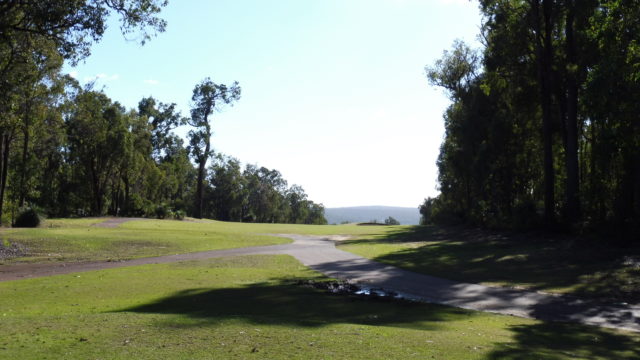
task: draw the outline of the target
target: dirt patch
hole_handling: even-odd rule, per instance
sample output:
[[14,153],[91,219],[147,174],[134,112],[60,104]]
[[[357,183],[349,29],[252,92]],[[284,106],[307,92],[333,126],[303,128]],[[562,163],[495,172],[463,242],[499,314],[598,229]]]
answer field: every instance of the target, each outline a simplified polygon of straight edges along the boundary
[[27,253],[28,249],[22,245],[15,243],[7,242],[7,244],[0,242],[0,260],[5,260],[25,256]]
[[119,217],[115,218],[109,218],[106,220],[102,222],[92,225],[96,227],[111,228],[115,228],[122,224],[130,221],[147,220],[149,219],[144,218],[134,218]]
[[196,223],[212,223],[213,221],[214,220],[204,219],[189,218],[185,218],[181,221]]
[[340,242],[342,241],[353,240],[355,237],[351,235],[330,235],[326,237],[333,241]]

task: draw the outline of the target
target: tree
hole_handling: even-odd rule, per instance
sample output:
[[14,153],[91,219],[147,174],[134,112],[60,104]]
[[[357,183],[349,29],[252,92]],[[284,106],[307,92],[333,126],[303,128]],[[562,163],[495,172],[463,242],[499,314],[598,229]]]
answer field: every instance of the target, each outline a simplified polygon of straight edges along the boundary
[[438,160],[440,196],[426,200],[421,209],[426,221],[446,222],[450,219],[485,226],[518,228],[537,227],[544,223],[571,229],[578,226],[603,227],[637,234],[640,215],[640,124],[637,120],[639,88],[640,5],[626,0],[586,1],[521,0],[515,1],[481,0],[483,50],[480,58],[458,43],[427,71],[430,83],[447,89],[453,104],[444,113],[445,135]]
[[211,125],[209,118],[215,111],[220,111],[224,105],[231,105],[236,101],[240,99],[241,89],[236,81],[229,87],[223,84],[217,84],[212,82],[210,78],[205,78],[202,82],[196,85],[193,91],[191,109],[191,117],[187,123],[195,128],[188,132],[189,142],[189,150],[198,168],[196,194],[194,204],[194,217],[198,218],[202,218],[203,206],[204,182],[207,162],[212,153],[210,139],[212,134]]
[[[22,204],[26,196],[25,186],[28,175],[28,160],[33,157],[30,151],[30,134],[33,123],[33,100],[37,97],[34,91],[24,91],[29,87],[33,90],[43,87],[43,78],[52,72],[59,71],[62,65],[62,59],[69,60],[72,65],[89,56],[91,44],[100,40],[106,28],[106,20],[113,12],[120,16],[121,30],[124,35],[138,31],[142,45],[156,33],[164,31],[167,23],[156,16],[167,3],[167,0],[70,0],[48,1],[26,0],[24,1],[5,1],[0,4],[0,160],[0,223],[2,217],[7,179],[9,172],[12,143],[18,136],[22,136],[22,157],[17,163],[20,167],[18,179],[17,202]],[[20,115],[16,114],[16,109],[20,109]]]
[[396,219],[390,216],[384,221],[385,225],[400,225],[400,222]]
[[247,165],[243,174],[246,179],[248,197],[247,208],[244,214],[247,221],[265,223],[287,222],[288,217],[284,195],[287,189],[287,181],[284,179],[279,171],[253,165]]
[[168,4],[168,0],[60,0],[49,2],[35,0],[5,1],[0,6],[0,46],[8,50],[9,54],[14,55],[16,37],[27,35],[51,42],[55,45],[61,55],[74,63],[90,55],[91,44],[100,40],[106,29],[106,20],[113,12],[120,16],[121,30],[125,36],[139,30],[139,41],[143,44],[150,39],[155,33],[164,31],[166,27],[166,21],[155,16]]
[[311,201],[309,203],[309,214],[307,218],[306,224],[322,225],[326,225],[328,223],[324,215],[325,207],[321,204],[317,204]]
[[[552,96],[555,83],[553,68],[555,53],[552,38],[554,29],[553,0],[531,0],[532,26],[535,37],[536,58],[538,67],[538,75],[542,113],[542,127],[544,170],[544,215],[547,226],[555,224],[555,174],[553,166],[553,109]],[[540,14],[542,4],[542,17]]]
[[148,97],[142,99],[138,104],[138,114],[147,118],[152,134],[151,142],[153,150],[153,154],[156,159],[161,158],[166,147],[175,141],[175,136],[172,132],[175,128],[186,124],[187,120],[176,109],[176,103],[166,104],[158,101],[152,97]]
[[212,186],[212,207],[215,211],[212,217],[224,221],[243,221],[243,210],[248,200],[248,195],[246,187],[246,180],[243,176],[241,166],[239,160],[231,157],[226,157],[222,155],[218,155],[215,162],[211,165],[211,177],[210,182]]
[[126,152],[127,124],[125,120],[124,110],[118,103],[114,103],[103,93],[90,90],[81,92],[75,100],[78,105],[67,121],[67,126],[70,156],[73,162],[78,165],[79,175],[88,180],[91,202],[90,211],[92,215],[97,216],[103,215],[105,207],[105,198],[107,191],[107,187],[118,166],[119,162],[123,159]]
[[306,223],[309,217],[309,200],[307,199],[307,195],[302,187],[294,184],[287,191],[285,197],[291,212],[290,218],[288,222],[293,223],[301,224]]

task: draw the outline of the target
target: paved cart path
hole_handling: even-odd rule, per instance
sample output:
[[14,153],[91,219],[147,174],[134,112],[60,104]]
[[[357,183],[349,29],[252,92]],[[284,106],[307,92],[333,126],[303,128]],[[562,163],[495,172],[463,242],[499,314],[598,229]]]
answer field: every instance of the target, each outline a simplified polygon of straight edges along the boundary
[[40,264],[21,264],[0,266],[0,281],[5,281],[146,264],[154,264],[229,256],[264,254],[287,254],[293,256],[305,265],[328,276],[357,283],[361,285],[374,288],[378,287],[402,293],[424,301],[468,309],[546,320],[575,322],[606,327],[636,331],[640,331],[640,306],[624,304],[610,304],[564,296],[551,295],[542,293],[458,282],[416,273],[383,264],[337,249],[334,242],[325,237],[283,234],[278,236],[291,238],[295,241],[290,244],[229,249],[136,259],[118,262],[100,262]]

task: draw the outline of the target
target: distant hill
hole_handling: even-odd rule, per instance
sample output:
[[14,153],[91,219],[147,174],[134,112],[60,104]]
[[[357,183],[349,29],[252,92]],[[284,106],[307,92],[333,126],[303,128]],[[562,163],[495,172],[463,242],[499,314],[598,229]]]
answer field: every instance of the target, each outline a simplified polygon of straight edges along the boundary
[[325,208],[325,217],[329,224],[339,224],[343,222],[368,222],[372,220],[376,220],[383,223],[385,219],[391,216],[397,220],[403,225],[415,225],[419,224],[420,216],[418,208],[404,207],[376,206],[359,206],[355,207]]

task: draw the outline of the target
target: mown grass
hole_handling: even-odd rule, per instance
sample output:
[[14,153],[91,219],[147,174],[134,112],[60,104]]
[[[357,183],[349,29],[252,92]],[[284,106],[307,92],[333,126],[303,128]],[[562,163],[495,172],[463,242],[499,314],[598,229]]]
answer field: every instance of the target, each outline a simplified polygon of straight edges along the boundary
[[605,298],[613,301],[640,302],[640,247],[617,247],[605,239],[600,240],[538,235],[532,234],[527,235],[491,232],[465,228],[447,228],[426,226],[400,228],[388,233],[342,242],[340,248],[374,260],[418,272],[455,280],[493,285],[521,287],[550,292],[567,293],[583,296]]
[[327,226],[276,224],[254,224],[211,221],[195,222],[189,221],[151,220],[125,222],[116,228],[104,228],[92,226],[105,218],[47,220],[42,227],[34,229],[1,229],[0,235],[5,244],[16,243],[27,249],[27,256],[6,260],[0,259],[1,263],[56,261],[93,261],[116,260],[220,249],[288,243],[289,239],[271,236],[267,234],[350,235],[355,239],[341,242],[340,248],[388,264],[418,272],[455,280],[493,285],[521,287],[550,292],[569,293],[584,296],[606,298],[612,301],[640,302],[640,248],[620,248],[603,241],[486,232],[475,229],[430,227],[333,225]]
[[17,243],[27,249],[27,255],[18,259],[4,260],[4,263],[16,262],[69,261],[117,260],[211,250],[288,243],[289,239],[271,236],[266,234],[292,233],[321,235],[346,234],[368,235],[392,230],[392,227],[366,227],[353,225],[327,226],[272,224],[254,224],[207,221],[201,222],[161,220],[136,220],[124,223],[115,228],[105,228],[92,226],[106,219],[93,218],[89,219],[48,219],[40,228],[26,229],[1,229],[0,234],[4,243]]
[[280,255],[225,258],[158,265],[149,265],[0,283],[0,358],[13,359],[63,358],[68,359],[228,359],[322,359],[541,359],[589,359],[640,358],[639,335],[576,325],[550,324],[531,320],[469,311],[434,305],[398,302],[386,302],[332,294],[298,285],[298,280],[327,280],[290,257]]

